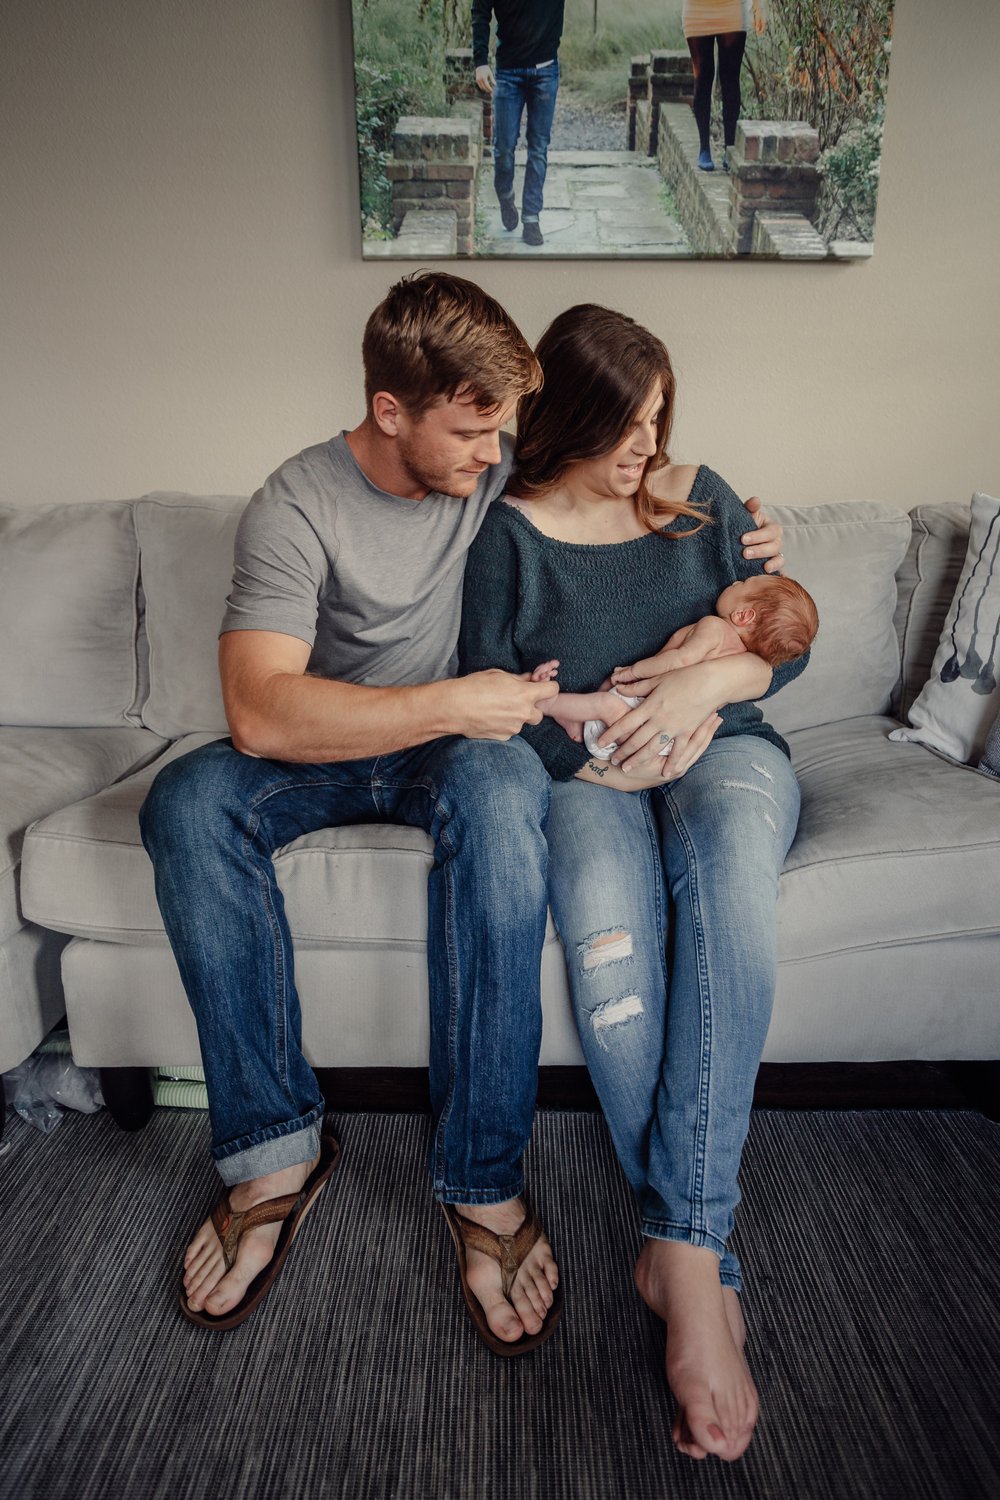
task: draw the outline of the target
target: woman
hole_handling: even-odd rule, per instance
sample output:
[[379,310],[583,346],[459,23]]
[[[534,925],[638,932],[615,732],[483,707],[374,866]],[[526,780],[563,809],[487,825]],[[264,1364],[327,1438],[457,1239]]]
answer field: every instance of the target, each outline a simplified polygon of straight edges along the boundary
[[[795,830],[800,797],[785,745],[751,701],[798,675],[803,660],[774,670],[747,652],[670,672],[601,739],[619,742],[609,767],[548,719],[522,730],[554,778],[549,827],[551,905],[565,950],[578,1030],[619,1157],[638,1200],[645,1242],[635,1271],[640,1293],[667,1324],[667,1378],[677,1401],[674,1440],[690,1456],[736,1458],[748,1445],[757,1413],[757,1396],[744,1358],[739,1266],[727,1245],[738,1195],[737,1174],[774,986],[774,910],[778,874]],[[747,509],[711,469],[672,464],[666,459],[675,389],[667,350],[652,334],[619,313],[585,304],[556,318],[537,347],[545,385],[521,402],[510,497],[492,507],[469,555],[460,650],[463,671],[495,665],[519,673],[556,656],[563,688],[592,691],[615,667],[651,655],[677,629],[709,611],[726,583],[761,572],[760,561],[745,562],[741,534],[753,528]]]
[[705,171],[715,171],[710,140],[710,126],[715,68],[715,53],[718,46],[720,88],[722,96],[724,144],[723,167],[729,171],[729,154],[733,145],[741,107],[740,74],[747,36],[744,0],[685,0],[682,15],[682,26],[691,57],[694,82],[692,105],[699,134],[698,168]]

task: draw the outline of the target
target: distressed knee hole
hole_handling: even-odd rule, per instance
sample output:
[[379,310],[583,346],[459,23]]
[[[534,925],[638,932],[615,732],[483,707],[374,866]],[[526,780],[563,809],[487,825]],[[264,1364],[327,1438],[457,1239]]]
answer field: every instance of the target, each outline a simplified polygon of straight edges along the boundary
[[605,932],[591,934],[577,946],[577,950],[583,972],[587,973],[611,963],[625,961],[631,959],[633,952],[632,934],[622,929],[612,929]]
[[591,1021],[595,1037],[602,1046],[607,1047],[606,1033],[627,1023],[635,1017],[644,1014],[644,1007],[638,994],[629,994],[624,996],[604,1002],[592,1012]]

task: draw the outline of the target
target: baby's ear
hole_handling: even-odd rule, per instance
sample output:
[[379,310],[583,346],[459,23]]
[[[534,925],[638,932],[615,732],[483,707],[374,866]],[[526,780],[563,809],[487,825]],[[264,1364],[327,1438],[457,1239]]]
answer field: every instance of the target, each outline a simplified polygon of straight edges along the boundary
[[732,612],[730,616],[731,623],[737,628],[746,627],[754,623],[756,617],[756,609],[752,606],[745,606]]

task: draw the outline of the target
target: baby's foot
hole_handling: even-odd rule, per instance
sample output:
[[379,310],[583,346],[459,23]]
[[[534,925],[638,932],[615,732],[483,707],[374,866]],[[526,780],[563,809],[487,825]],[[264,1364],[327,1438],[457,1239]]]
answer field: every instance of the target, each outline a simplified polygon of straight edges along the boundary
[[535,682],[545,682],[550,681],[556,677],[560,663],[558,659],[552,659],[541,664],[534,669],[530,675],[530,681]]
[[630,701],[612,689],[598,695],[600,706],[599,716],[607,726],[613,725],[635,706],[634,701]]

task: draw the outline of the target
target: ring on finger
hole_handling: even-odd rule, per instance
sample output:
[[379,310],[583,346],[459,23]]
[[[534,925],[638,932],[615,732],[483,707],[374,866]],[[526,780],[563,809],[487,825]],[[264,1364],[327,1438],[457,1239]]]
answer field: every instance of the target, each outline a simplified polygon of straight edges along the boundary
[[662,756],[668,756],[673,747],[674,741],[674,737],[667,732],[659,733],[659,747],[658,754]]

